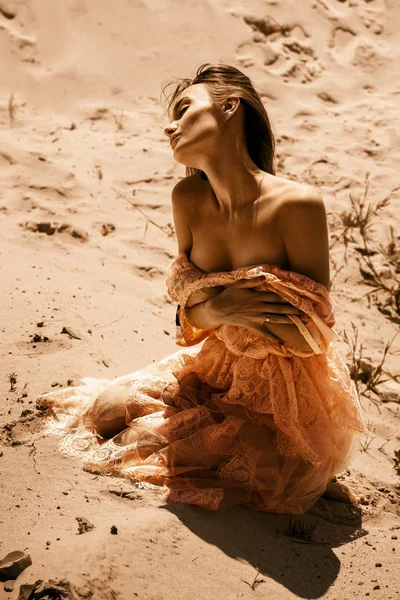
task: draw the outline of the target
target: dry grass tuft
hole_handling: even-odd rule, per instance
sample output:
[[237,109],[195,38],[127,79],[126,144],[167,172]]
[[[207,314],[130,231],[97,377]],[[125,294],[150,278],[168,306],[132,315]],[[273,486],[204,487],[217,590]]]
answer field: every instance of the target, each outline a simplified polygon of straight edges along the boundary
[[343,264],[339,266],[337,262],[330,253],[331,276],[330,279],[330,289],[334,288],[334,284],[335,280],[338,275],[342,270],[344,268],[344,264]]
[[266,581],[263,579],[258,579],[259,575],[260,577],[260,572],[261,571],[257,570],[256,576],[251,584],[248,582],[242,579],[243,582],[250,586],[253,591],[257,588],[256,587]]
[[377,215],[382,209],[388,205],[392,196],[394,189],[384,199],[374,204],[367,201],[369,189],[369,172],[366,172],[364,192],[359,196],[350,195],[350,199],[351,207],[349,211],[341,211],[340,216],[344,229],[342,234],[346,247],[350,241],[357,242],[353,234],[353,230],[358,230],[361,236],[368,236],[372,223],[372,218]]
[[383,367],[387,355],[390,348],[398,333],[396,332],[391,341],[387,342],[380,363],[376,366],[369,363],[363,355],[363,344],[358,342],[358,328],[352,323],[353,334],[351,338],[344,329],[343,334],[344,339],[349,347],[351,355],[351,361],[349,367],[351,377],[354,382],[359,398],[363,395],[376,402],[368,393],[372,392],[378,396],[379,400],[381,399],[380,391],[378,390],[378,386],[392,379],[398,381],[395,377],[385,371]]
[[372,436],[373,426],[373,422],[369,420],[367,423],[367,433],[363,442],[360,443],[360,451],[363,452],[368,452],[370,446],[373,440],[376,439],[376,436]]
[[[400,189],[400,185],[393,188],[387,196],[376,203],[368,202],[369,184],[369,172],[366,173],[364,192],[358,196],[350,195],[351,208],[347,211],[343,211],[340,215],[343,227],[342,237],[345,247],[345,260],[347,264],[347,252],[349,243],[358,244],[355,248],[359,254],[361,262],[360,271],[365,283],[375,289],[365,295],[369,298],[372,296],[378,309],[392,320],[399,322],[397,317],[393,315],[391,309],[394,309],[400,316],[400,249],[395,238],[393,226],[390,230],[390,237],[386,246],[379,245],[377,249],[370,247],[373,242],[371,232],[374,217],[385,208]],[[380,267],[371,259],[374,255]]]
[[10,391],[15,391],[15,387],[17,383],[17,375],[14,371],[13,373],[10,373],[7,377],[10,384]]
[[289,526],[285,529],[284,534],[285,536],[292,537],[309,541],[311,540],[316,526],[316,524],[306,525],[303,519],[295,518],[291,516],[289,522]]
[[394,463],[394,468],[395,468],[398,475],[400,475],[400,450],[394,451],[395,456],[394,459],[392,459]]

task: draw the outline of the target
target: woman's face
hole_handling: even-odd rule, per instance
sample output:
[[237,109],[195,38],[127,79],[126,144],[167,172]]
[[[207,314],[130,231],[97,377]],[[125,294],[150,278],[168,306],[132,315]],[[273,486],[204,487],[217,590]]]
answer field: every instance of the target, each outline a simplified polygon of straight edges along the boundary
[[214,148],[221,130],[222,112],[210,96],[204,84],[196,84],[181,93],[174,105],[173,112],[173,120],[165,130],[165,134],[169,137],[175,160],[187,166],[195,167],[199,164],[198,158]]

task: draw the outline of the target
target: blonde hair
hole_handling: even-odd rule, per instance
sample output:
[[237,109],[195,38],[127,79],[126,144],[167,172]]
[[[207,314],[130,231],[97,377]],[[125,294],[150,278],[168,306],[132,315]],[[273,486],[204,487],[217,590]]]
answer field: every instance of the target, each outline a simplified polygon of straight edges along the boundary
[[[249,155],[258,168],[275,176],[275,140],[269,118],[260,96],[250,79],[238,69],[229,65],[205,63],[198,68],[194,79],[182,78],[171,82],[164,86],[162,92],[167,99],[168,104],[166,112],[171,113],[171,109],[179,95],[186,89],[195,84],[204,83],[210,95],[215,102],[221,103],[229,96],[239,96],[243,108],[244,118],[244,134],[245,142]],[[186,167],[186,176],[198,173],[206,180],[205,174],[200,170],[190,167]],[[176,87],[168,98],[164,90],[171,85]]]

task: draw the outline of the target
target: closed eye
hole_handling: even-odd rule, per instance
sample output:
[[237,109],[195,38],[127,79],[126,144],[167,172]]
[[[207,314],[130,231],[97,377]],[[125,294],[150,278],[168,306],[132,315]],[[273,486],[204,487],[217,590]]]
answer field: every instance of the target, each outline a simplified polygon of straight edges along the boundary
[[179,117],[181,117],[185,110],[186,111],[188,108],[188,106],[185,107],[181,109],[180,109],[179,113]]

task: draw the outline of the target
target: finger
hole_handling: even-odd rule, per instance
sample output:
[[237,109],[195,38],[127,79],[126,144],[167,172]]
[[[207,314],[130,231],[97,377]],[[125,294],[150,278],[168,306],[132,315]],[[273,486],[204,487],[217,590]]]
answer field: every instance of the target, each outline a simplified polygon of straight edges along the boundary
[[303,314],[303,311],[292,305],[288,303],[274,303],[266,302],[261,298],[260,298],[265,308],[265,313],[289,314],[293,314],[298,315]]
[[293,325],[293,321],[287,316],[283,315],[277,315],[269,314],[269,319],[263,318],[262,319],[262,324],[263,328],[265,323],[266,327],[269,323],[278,324],[289,324]]
[[259,334],[273,342],[277,342],[281,344],[284,344],[283,340],[273,334],[269,331],[262,327],[253,326],[249,328]]
[[264,291],[266,292],[255,292],[260,295],[260,299],[265,302],[277,303],[282,304],[288,305],[289,304],[283,297],[276,293],[268,291]]

